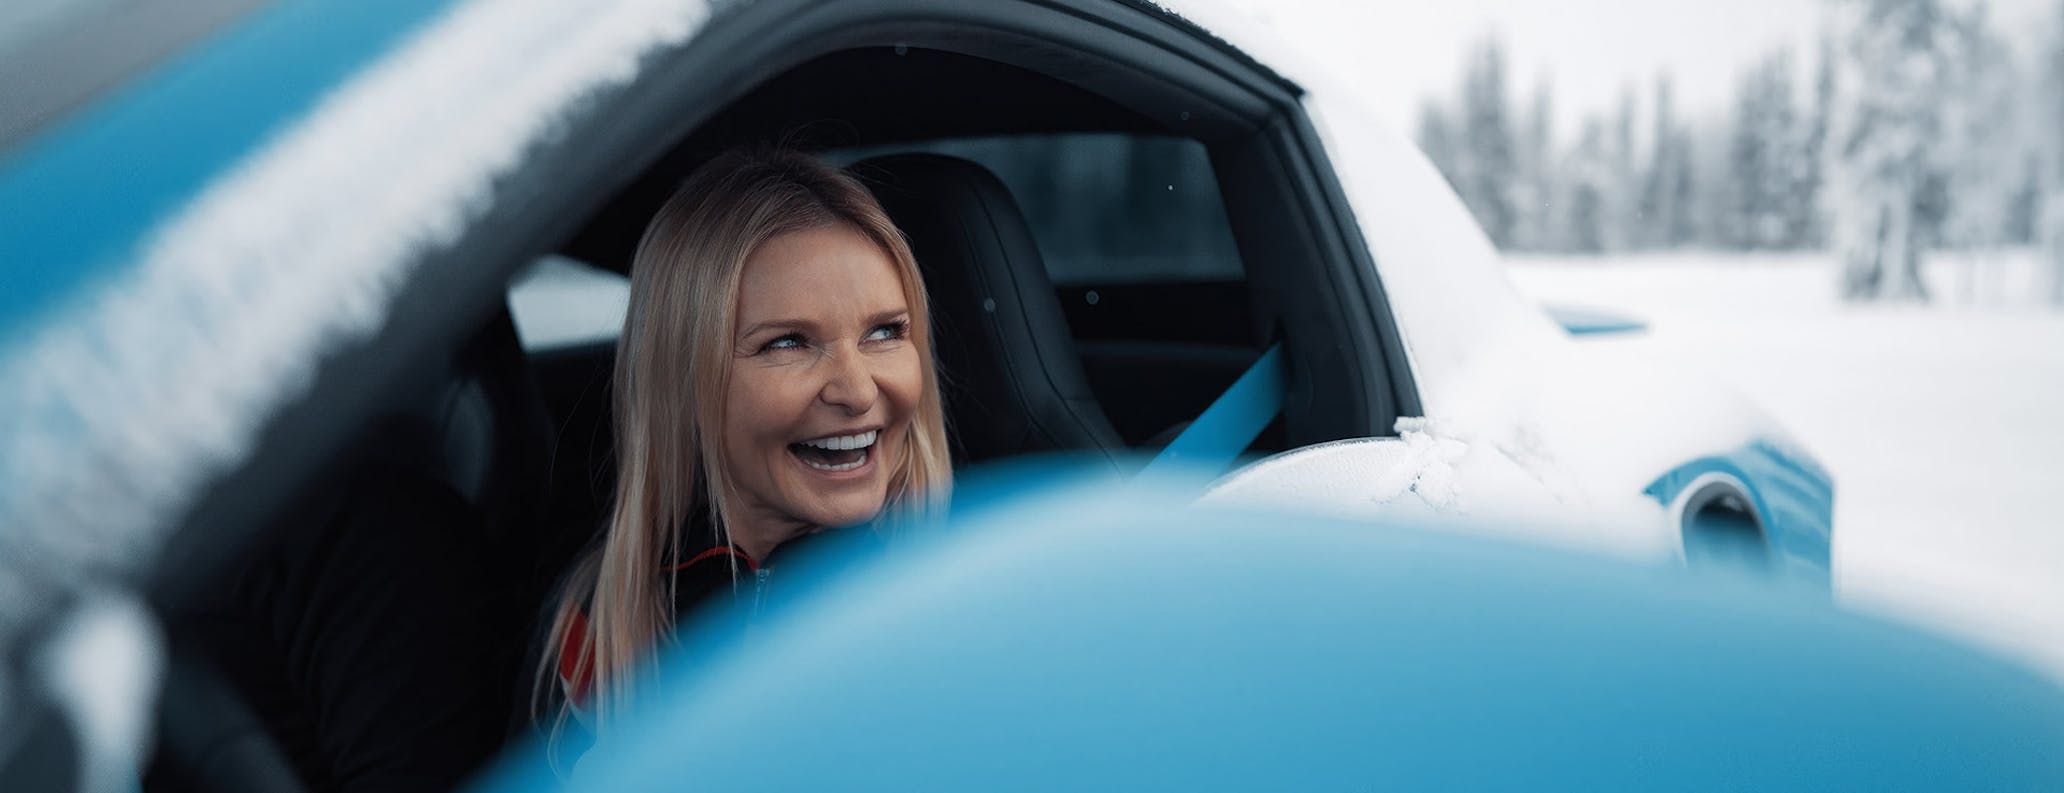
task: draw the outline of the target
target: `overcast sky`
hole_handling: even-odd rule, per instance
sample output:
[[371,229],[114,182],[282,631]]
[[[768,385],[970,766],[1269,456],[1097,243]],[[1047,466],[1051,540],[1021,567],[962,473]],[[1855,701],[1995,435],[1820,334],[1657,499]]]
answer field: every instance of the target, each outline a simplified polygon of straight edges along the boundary
[[[1230,0],[1271,24],[1317,59],[1353,77],[1353,84],[1368,89],[1366,100],[1397,125],[1409,131],[1422,96],[1432,93],[1444,98],[1454,95],[1465,53],[1476,42],[1493,33],[1506,42],[1515,99],[1524,100],[1541,77],[1553,80],[1559,125],[1566,132],[1577,125],[1579,114],[1615,108],[1622,87],[1632,83],[1644,108],[1652,94],[1655,74],[1666,69],[1674,73],[1679,108],[1698,115],[1726,107],[1741,69],[1772,47],[1790,43],[1801,70],[1811,66],[1824,6],[1815,0],[1439,0]],[[2034,31],[2050,32],[2060,0],[1990,0],[1997,27],[2019,37],[2025,53],[2038,45]]]

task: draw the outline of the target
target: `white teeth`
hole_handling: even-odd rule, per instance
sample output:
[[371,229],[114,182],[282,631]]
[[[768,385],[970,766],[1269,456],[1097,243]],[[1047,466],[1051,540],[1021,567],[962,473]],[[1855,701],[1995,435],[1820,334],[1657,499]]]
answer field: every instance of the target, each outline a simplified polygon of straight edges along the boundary
[[802,441],[801,444],[827,450],[837,451],[859,449],[873,445],[878,435],[878,431],[870,431],[859,434],[824,438]]
[[799,456],[802,462],[817,470],[829,472],[840,472],[854,470],[865,464],[871,456],[871,448],[878,436],[878,430],[849,435],[828,437],[803,441],[798,444],[829,451],[859,451],[857,457],[849,462],[834,464],[824,463]]
[[853,470],[858,468],[866,463],[870,453],[863,450],[858,458],[852,462],[840,464],[823,464],[806,459],[801,460],[807,465],[818,470],[830,472],[837,472]]

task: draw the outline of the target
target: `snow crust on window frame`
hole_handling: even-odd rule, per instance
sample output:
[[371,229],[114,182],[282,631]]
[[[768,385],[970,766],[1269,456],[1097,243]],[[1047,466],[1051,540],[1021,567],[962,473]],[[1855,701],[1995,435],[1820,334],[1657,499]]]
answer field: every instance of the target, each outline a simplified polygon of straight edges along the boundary
[[247,453],[274,410],[307,391],[322,356],[379,329],[397,292],[426,253],[448,246],[491,204],[493,185],[599,92],[632,81],[648,54],[687,41],[709,17],[707,0],[472,0],[454,7],[364,68],[203,188],[146,235],[139,258],[68,311],[33,329],[0,370],[0,408],[20,429],[0,435],[0,560],[43,581],[127,578],[148,565],[167,520]]

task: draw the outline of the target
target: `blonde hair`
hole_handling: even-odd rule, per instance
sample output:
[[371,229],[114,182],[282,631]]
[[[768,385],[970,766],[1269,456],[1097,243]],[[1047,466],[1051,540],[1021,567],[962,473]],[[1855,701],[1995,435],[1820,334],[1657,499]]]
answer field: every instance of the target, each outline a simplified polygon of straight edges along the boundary
[[[921,517],[944,501],[952,482],[924,285],[908,244],[869,191],[850,175],[802,153],[776,150],[723,155],[695,171],[655,215],[638,244],[631,268],[631,299],[615,367],[614,396],[618,468],[613,507],[601,544],[583,556],[564,585],[550,622],[534,707],[553,709],[542,716],[554,741],[575,707],[586,708],[599,737],[614,710],[629,703],[633,671],[673,634],[673,577],[662,570],[666,560],[681,558],[681,531],[693,514],[708,514],[711,542],[727,545],[734,490],[721,460],[717,427],[722,426],[741,273],[750,254],[779,235],[841,224],[855,229],[886,252],[901,279],[924,382],[900,460],[893,461],[884,512]],[[552,698],[563,662],[574,680],[592,680],[585,705],[572,689]],[[569,638],[579,620],[586,629]]]

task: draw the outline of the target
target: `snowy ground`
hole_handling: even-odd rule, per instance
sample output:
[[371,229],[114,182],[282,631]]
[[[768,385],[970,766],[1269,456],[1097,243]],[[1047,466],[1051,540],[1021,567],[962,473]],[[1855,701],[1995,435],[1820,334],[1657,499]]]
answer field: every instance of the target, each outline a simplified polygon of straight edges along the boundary
[[1844,602],[1967,638],[2064,679],[2064,311],[2041,303],[2048,282],[2031,254],[2012,253],[1939,258],[1926,273],[1937,300],[1931,305],[1849,305],[1838,299],[1832,262],[1825,256],[1754,257],[1725,254],[1679,254],[1597,258],[1516,256],[1511,259],[1514,283],[1540,301],[1624,311],[1650,322],[1647,334],[1585,343],[1636,346],[1683,360],[1729,380],[1779,417],[1831,470],[1836,480],[1834,563],[1837,592]]

